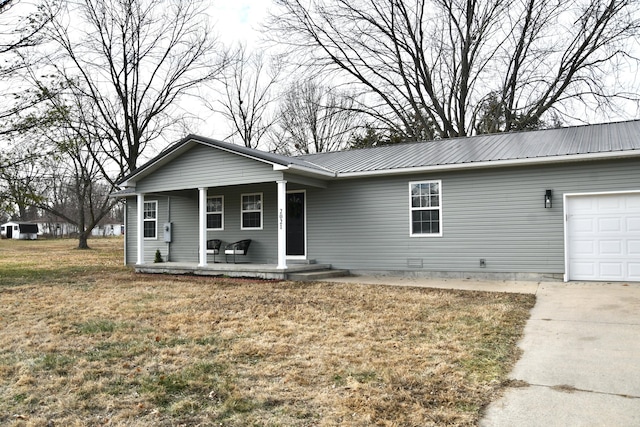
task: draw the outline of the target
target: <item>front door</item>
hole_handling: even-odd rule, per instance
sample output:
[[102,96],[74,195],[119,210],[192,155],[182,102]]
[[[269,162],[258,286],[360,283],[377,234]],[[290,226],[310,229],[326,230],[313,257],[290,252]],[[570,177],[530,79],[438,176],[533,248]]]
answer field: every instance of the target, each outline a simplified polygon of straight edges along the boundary
[[287,229],[286,236],[286,256],[295,258],[299,257],[304,258],[306,255],[306,226],[305,203],[305,192],[289,192],[287,195],[287,216],[286,225]]

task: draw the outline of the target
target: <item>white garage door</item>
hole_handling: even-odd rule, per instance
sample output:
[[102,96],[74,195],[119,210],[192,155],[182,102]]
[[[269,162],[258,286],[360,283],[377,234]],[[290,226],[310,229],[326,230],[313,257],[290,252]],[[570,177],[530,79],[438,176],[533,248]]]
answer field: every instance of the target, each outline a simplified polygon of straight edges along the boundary
[[567,234],[568,280],[636,281],[640,281],[640,193],[618,194],[575,196],[567,197],[566,211],[567,215]]

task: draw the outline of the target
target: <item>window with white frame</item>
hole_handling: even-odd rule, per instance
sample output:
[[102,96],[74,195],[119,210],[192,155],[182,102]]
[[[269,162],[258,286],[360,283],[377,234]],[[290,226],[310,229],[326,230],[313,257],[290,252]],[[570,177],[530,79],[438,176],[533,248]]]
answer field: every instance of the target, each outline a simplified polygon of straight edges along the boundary
[[207,229],[212,230],[224,230],[224,196],[211,196],[207,198],[207,204],[206,213]]
[[436,181],[410,182],[410,236],[442,236],[441,194],[442,188],[441,181]]
[[144,239],[157,239],[157,201],[145,201],[143,209],[143,221]]
[[262,229],[262,218],[263,214],[262,207],[262,193],[254,193],[252,194],[245,194],[241,195],[241,229]]

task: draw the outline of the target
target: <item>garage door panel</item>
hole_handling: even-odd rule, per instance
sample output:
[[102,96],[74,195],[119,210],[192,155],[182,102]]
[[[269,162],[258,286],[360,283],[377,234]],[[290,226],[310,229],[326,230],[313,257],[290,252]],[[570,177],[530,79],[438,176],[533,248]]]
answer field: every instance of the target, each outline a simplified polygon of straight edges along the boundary
[[583,198],[579,199],[572,200],[572,213],[576,214],[587,213],[591,213],[595,211],[594,200],[587,198]]
[[570,266],[572,277],[581,280],[588,280],[587,278],[595,276],[595,263],[587,262],[571,262]]
[[598,218],[597,222],[597,226],[598,226],[596,231],[601,232],[622,232],[622,222],[620,218],[608,217]]
[[636,233],[640,233],[640,216],[636,216],[638,217],[630,217],[626,219],[626,230],[627,232]]
[[595,245],[595,241],[575,240],[575,245],[574,250],[577,255],[587,256],[596,256]]
[[573,220],[572,226],[572,231],[575,233],[592,233],[594,226],[594,218],[584,218],[578,217]]
[[640,259],[640,240],[627,240],[627,255],[632,256],[639,257],[639,261]]
[[627,212],[635,212],[640,213],[640,197],[631,197],[626,199],[626,206]]
[[567,235],[568,278],[575,280],[640,280],[640,193],[615,194],[568,197],[566,209],[568,214]]
[[628,264],[628,275],[627,280],[634,281],[640,281],[640,262],[632,262]]
[[600,241],[598,246],[599,248],[598,254],[600,255],[617,256],[621,256],[623,253],[623,246],[621,240],[603,240],[605,241]]
[[610,263],[605,262],[601,262],[599,265],[599,273],[602,279],[609,280],[624,280],[624,275],[625,267],[622,263],[618,262]]
[[596,206],[598,211],[601,212],[614,211],[618,212],[621,208],[624,202],[618,197],[603,197],[596,199]]

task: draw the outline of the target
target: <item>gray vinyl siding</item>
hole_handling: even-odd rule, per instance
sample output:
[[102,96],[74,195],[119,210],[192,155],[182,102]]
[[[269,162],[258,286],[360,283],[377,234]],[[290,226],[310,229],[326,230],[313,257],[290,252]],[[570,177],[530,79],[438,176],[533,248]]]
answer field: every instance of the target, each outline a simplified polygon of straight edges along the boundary
[[165,260],[166,260],[165,252],[169,251],[169,260],[173,262],[199,262],[198,241],[198,224],[199,218],[198,195],[197,190],[193,190],[170,195],[168,198],[168,207],[165,203],[163,216],[170,217],[172,225],[172,241],[170,245],[165,244],[165,249],[161,251]]
[[[251,239],[252,241],[247,257],[239,257],[238,261],[257,263],[277,263],[277,183],[267,183],[211,189],[209,191],[210,196],[224,195],[224,230],[211,230],[207,232],[208,239],[219,239],[223,241],[223,245],[245,239]],[[241,194],[262,193],[263,219],[262,230],[254,229],[241,230]],[[216,255],[216,260],[224,261],[224,254],[220,258]],[[208,261],[213,262],[213,256],[209,255]]]
[[[144,239],[144,260],[148,263],[154,261],[156,250],[160,250],[163,259],[166,260],[167,249],[167,245],[164,241],[163,227],[164,223],[168,222],[167,201],[167,197],[154,195],[148,195],[144,201],[157,201],[157,208],[156,239]],[[137,219],[137,198],[130,196],[127,200],[127,229],[125,235],[125,239],[127,259],[127,264],[135,264],[137,261],[137,232],[138,228]]]
[[209,147],[198,144],[158,170],[136,183],[136,191],[146,193],[204,187],[214,187],[264,182],[274,182],[282,177],[282,172],[274,171],[272,165]]
[[[564,273],[563,193],[640,190],[640,160],[620,160],[597,163],[589,162],[531,167],[517,167],[335,181],[326,189],[309,188],[307,192],[309,258],[341,268],[356,270],[404,271],[463,271],[529,273]],[[409,181],[442,180],[443,237],[409,237]],[[542,206],[545,189],[553,189],[553,209],[546,209]],[[486,259],[486,268],[479,268],[480,258]],[[407,267],[421,261],[422,268]]]
[[[564,273],[563,194],[640,190],[640,159],[621,159],[601,162],[584,162],[537,166],[473,169],[445,172],[328,181],[326,188],[290,183],[286,190],[306,189],[308,258],[338,268],[375,271],[522,273]],[[227,243],[249,238],[253,240],[246,261],[254,263],[275,263],[277,256],[277,188],[275,182],[209,188],[209,196],[224,195],[224,231],[208,231],[208,239],[218,238]],[[165,222],[170,214],[174,232],[171,247],[171,261],[198,263],[198,191],[192,190],[166,192],[161,196],[147,195],[145,200],[158,200],[159,227]],[[410,237],[409,182],[439,180],[442,184],[442,237]],[[240,230],[240,194],[263,192],[263,230]],[[128,202],[127,263],[136,263],[136,199],[129,197]],[[166,248],[160,228],[157,241],[145,240],[145,262],[152,262],[156,247],[166,256]],[[546,189],[553,190],[553,209],[544,209],[543,198]],[[486,259],[486,268],[480,268],[479,260]],[[167,210],[167,194],[171,199],[171,210]],[[224,261],[223,255],[216,260]]]

